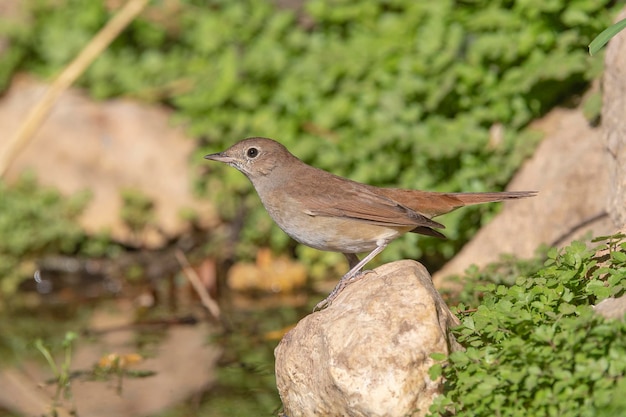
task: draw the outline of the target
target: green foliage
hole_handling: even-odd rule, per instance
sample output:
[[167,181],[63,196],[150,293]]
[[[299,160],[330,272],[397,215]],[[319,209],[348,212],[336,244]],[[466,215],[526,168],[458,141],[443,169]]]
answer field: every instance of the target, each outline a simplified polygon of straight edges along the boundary
[[57,416],[56,408],[60,400],[62,394],[64,399],[72,401],[73,398],[71,388],[71,375],[70,368],[72,357],[72,350],[74,342],[79,336],[73,332],[67,332],[63,341],[64,359],[60,366],[56,363],[49,348],[44,343],[41,339],[37,339],[34,344],[35,348],[40,352],[45,359],[53,373],[56,387],[51,408],[51,416]]
[[154,204],[151,198],[134,189],[121,190],[122,206],[120,213],[121,218],[123,221],[131,231],[136,234],[141,232],[154,223]]
[[[382,186],[397,186],[442,191],[496,191],[504,186],[522,159],[531,153],[538,138],[522,130],[526,125],[558,102],[581,91],[600,72],[602,59],[588,57],[584,48],[611,20],[610,0],[549,1],[454,1],[422,2],[410,0],[366,1],[308,0],[299,11],[280,7],[270,1],[179,1],[173,10],[157,3],[129,27],[80,79],[79,84],[100,99],[122,95],[160,101],[174,108],[176,120],[187,124],[190,133],[204,139],[194,158],[209,171],[195,184],[216,202],[224,219],[234,219],[241,205],[249,208],[239,255],[253,256],[255,246],[268,245],[281,250],[292,244],[269,220],[244,177],[230,168],[208,164],[200,155],[222,149],[247,136],[276,137],[306,162],[356,180]],[[10,31],[15,58],[0,64],[0,76],[19,68],[48,78],[59,72],[111,15],[102,2],[87,0],[31,0],[32,26],[29,31],[15,29]],[[384,261],[410,255],[436,264],[451,256],[494,208],[467,209],[444,218],[451,241],[408,238],[389,247],[380,258]],[[501,142],[490,143],[490,128],[497,123],[505,127]]]
[[[54,355],[65,349],[60,342],[64,335],[77,329],[88,326],[90,317],[86,308],[82,306],[62,304],[42,303],[33,308],[27,302],[17,303],[12,299],[18,298],[23,299],[27,297],[12,296],[8,308],[4,309],[1,314],[7,319],[0,320],[0,366],[18,363],[22,363],[26,360],[41,359],[41,355],[33,346],[33,342],[40,339],[47,345],[52,343]],[[6,294],[0,294],[4,299],[9,299]]]
[[109,236],[103,233],[88,237],[78,223],[78,217],[90,199],[90,192],[82,192],[69,196],[63,196],[56,190],[39,187],[33,175],[25,175],[14,184],[10,186],[0,180],[0,237],[0,311],[24,278],[33,275],[36,260],[50,254],[66,254],[70,255],[81,254],[86,256],[95,257],[114,255],[119,251],[119,247],[113,244]]
[[622,296],[626,287],[626,242],[610,246],[608,260],[603,263],[582,243],[576,242],[562,251],[551,249],[544,267],[527,276],[519,275],[512,286],[488,284],[476,290],[483,292],[483,300],[474,312],[465,315],[460,326],[455,331],[458,339],[468,350],[450,354],[448,365],[431,371],[435,376],[441,371],[447,380],[445,394],[437,399],[430,411],[436,415],[477,416],[507,415],[512,416],[617,416],[626,414],[626,399],[623,394],[626,387],[626,324],[624,320],[607,320],[595,314],[590,306],[609,296]]
[[33,176],[26,176],[11,187],[0,181],[0,237],[0,303],[3,296],[12,294],[28,269],[32,275],[30,262],[48,253],[73,253],[78,250],[85,236],[76,220],[89,198],[89,193],[80,193],[70,197],[62,197],[57,191],[38,188]]

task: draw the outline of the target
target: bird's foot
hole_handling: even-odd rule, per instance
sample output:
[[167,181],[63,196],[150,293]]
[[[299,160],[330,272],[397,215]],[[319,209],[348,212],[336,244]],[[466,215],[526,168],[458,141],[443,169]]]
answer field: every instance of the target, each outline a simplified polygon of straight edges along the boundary
[[325,308],[329,307],[332,302],[341,292],[348,285],[359,280],[369,273],[374,272],[370,270],[361,271],[351,276],[347,274],[342,277],[339,282],[331,292],[325,299],[321,301],[314,307],[313,312],[319,311]]

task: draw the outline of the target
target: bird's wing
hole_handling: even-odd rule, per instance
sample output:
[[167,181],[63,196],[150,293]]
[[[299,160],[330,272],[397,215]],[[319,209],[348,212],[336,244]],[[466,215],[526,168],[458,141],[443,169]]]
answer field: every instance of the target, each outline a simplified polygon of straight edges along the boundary
[[412,226],[416,228],[420,227],[435,228],[444,228],[443,225],[385,196],[376,193],[376,188],[353,182],[330,181],[314,190],[302,190],[306,195],[307,202],[305,211],[309,216],[343,217],[383,226],[400,227]]

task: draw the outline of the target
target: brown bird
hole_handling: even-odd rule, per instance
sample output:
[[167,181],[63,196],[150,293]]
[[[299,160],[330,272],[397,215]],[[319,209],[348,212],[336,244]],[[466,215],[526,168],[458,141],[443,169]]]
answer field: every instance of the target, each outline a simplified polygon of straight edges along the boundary
[[[317,305],[315,309],[320,309],[330,304],[342,289],[359,275],[363,267],[386,247],[391,241],[408,232],[444,238],[443,234],[436,230],[445,227],[431,218],[444,214],[464,206],[534,196],[535,191],[470,193],[445,193],[393,188],[382,188],[356,182],[308,165],[290,153],[282,144],[267,138],[256,137],[242,140],[223,152],[206,155],[206,159],[223,162],[239,170],[249,178],[269,214],[282,230],[298,242],[320,250],[344,253],[351,267],[327,298]],[[356,253],[370,252],[360,262]]]

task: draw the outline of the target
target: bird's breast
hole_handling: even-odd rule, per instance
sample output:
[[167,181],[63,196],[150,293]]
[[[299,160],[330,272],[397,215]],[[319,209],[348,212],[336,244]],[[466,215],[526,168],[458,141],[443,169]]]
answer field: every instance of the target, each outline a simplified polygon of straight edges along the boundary
[[300,201],[295,201],[283,195],[280,199],[263,200],[265,208],[276,223],[284,232],[297,241],[308,246],[321,250],[348,253],[359,253],[371,251],[382,241],[388,242],[411,230],[413,226],[398,227],[384,226],[346,217],[320,216],[314,216],[307,214],[305,205]]

